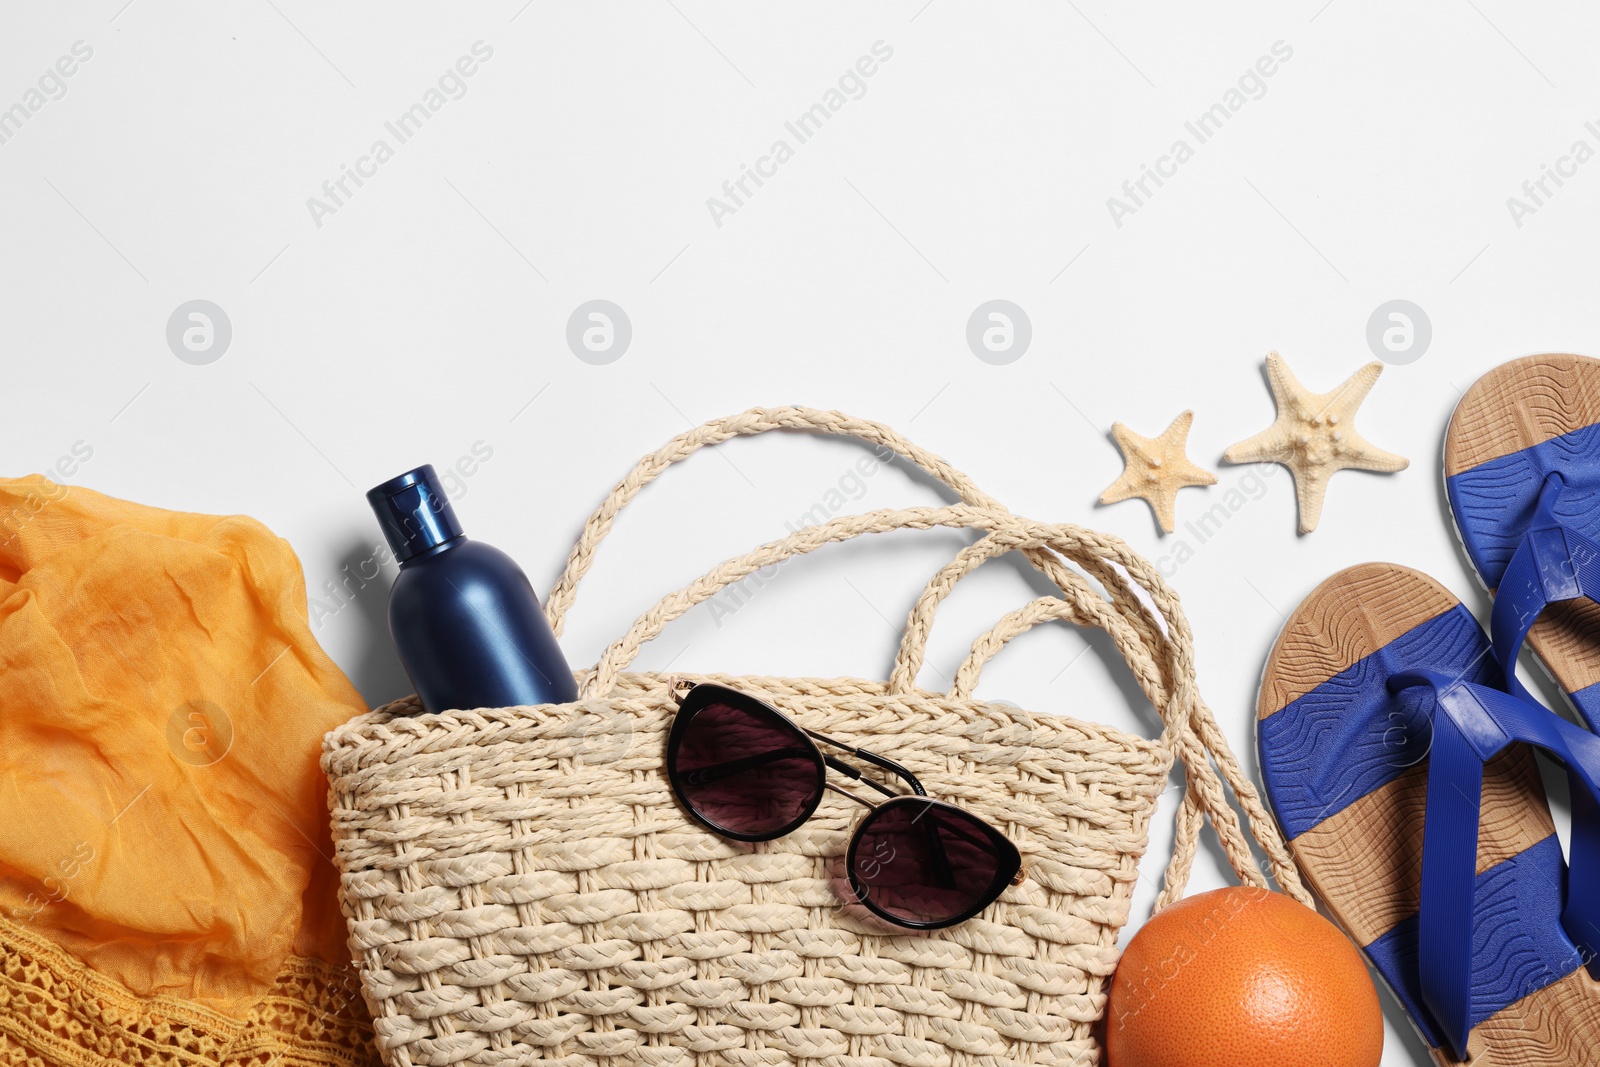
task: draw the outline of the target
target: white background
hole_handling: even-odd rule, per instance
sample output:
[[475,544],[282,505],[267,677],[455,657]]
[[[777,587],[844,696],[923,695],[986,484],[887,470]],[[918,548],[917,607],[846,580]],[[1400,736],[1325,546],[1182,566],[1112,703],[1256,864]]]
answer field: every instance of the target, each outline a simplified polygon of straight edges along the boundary
[[[1372,442],[1412,458],[1401,475],[1336,475],[1319,531],[1297,537],[1292,482],[1282,469],[1173,575],[1198,636],[1202,689],[1249,767],[1256,677],[1286,611],[1332,570],[1374,558],[1421,567],[1484,610],[1448,527],[1438,458],[1445,421],[1461,390],[1498,361],[1534,351],[1600,351],[1593,305],[1600,162],[1590,163],[1518,226],[1505,203],[1600,119],[1593,9],[1480,0],[1394,5],[1358,0],[1210,5],[879,3],[760,6],[669,0],[630,4],[317,5],[298,0],[213,4],[112,0],[97,4],[7,5],[0,17],[0,108],[16,103],[79,40],[94,54],[0,149],[0,356],[5,365],[0,470],[42,472],[82,441],[94,451],[71,482],[166,508],[255,515],[295,545],[313,597],[378,542],[363,490],[409,467],[492,449],[456,501],[468,532],[508,550],[548,589],[583,518],[636,458],[692,424],[758,404],[808,403],[883,420],[945,457],[1018,512],[1112,530],[1167,567],[1188,522],[1250,474],[1218,463],[1222,449],[1272,421],[1260,362],[1276,348],[1312,389],[1330,390],[1368,359],[1368,315],[1399,297],[1426,310],[1434,340],[1419,360],[1385,370],[1357,423]],[[625,516],[582,591],[563,644],[582,665],[654,599],[724,558],[781,534],[867,454],[855,444],[787,436],[731,443],[676,470]],[[645,651],[643,667],[881,677],[914,594],[963,539],[933,532],[833,549],[786,568],[732,617],[697,608]],[[997,660],[979,694],[1151,733],[1153,719],[1102,642],[1055,625],[1026,636]],[[1114,420],[1150,436],[1192,406],[1191,453],[1221,484],[1180,494],[1178,536],[1160,537],[1144,504],[1094,505],[1122,465],[1106,433]],[[321,619],[316,634],[374,704],[408,692],[382,624],[387,576]],[[1115,225],[1106,201],[1156,159],[1279,40],[1294,54],[1140,210]],[[306,201],[353,163],[478,40],[494,53],[408,143],[319,225]],[[1018,570],[993,565],[949,602],[923,683],[940,684],[985,625],[1034,594]],[[1032,346],[1008,366],[979,361],[964,338],[972,310],[995,297],[1016,302],[1032,320]],[[192,298],[216,302],[232,322],[231,346],[208,366],[180,362],[165,340],[168,316]],[[626,309],[632,345],[609,366],[580,361],[564,340],[573,309],[598,297]],[[893,55],[805,145],[784,130],[880,40]],[[706,202],[783,137],[795,156],[718,226]],[[876,471],[852,509],[939,502],[934,488],[895,466]],[[1171,793],[1157,822],[1134,919],[1146,914],[1170,839]],[[1388,1002],[1387,1064],[1424,1063],[1423,1049]],[[1216,849],[1206,850],[1194,887],[1224,884]]]

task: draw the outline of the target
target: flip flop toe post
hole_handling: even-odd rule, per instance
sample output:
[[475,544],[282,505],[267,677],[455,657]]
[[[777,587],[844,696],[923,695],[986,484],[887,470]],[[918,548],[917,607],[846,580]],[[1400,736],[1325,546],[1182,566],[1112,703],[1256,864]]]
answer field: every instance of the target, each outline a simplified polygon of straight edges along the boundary
[[[1591,920],[1585,909],[1568,906],[1569,877],[1531,750],[1512,740],[1526,734],[1600,770],[1600,752],[1570,752],[1581,731],[1532,706],[1500,692],[1501,670],[1477,621],[1455,596],[1425,575],[1391,564],[1367,564],[1336,574],[1313,591],[1288,620],[1267,662],[1258,701],[1257,740],[1266,793],[1299,865],[1319,897],[1395,994],[1440,1065],[1468,1062],[1485,1067],[1600,1065],[1600,987],[1584,970],[1585,952],[1600,936],[1570,936]],[[1600,879],[1584,888],[1600,898]]]
[[[1515,359],[1485,374],[1461,397],[1447,430],[1444,456],[1447,494],[1461,543],[1484,586],[1495,593],[1491,632],[1498,659],[1508,671],[1526,640],[1592,728],[1600,729],[1600,575],[1600,361],[1583,356],[1548,354]],[[1531,700],[1513,676],[1510,691]]]

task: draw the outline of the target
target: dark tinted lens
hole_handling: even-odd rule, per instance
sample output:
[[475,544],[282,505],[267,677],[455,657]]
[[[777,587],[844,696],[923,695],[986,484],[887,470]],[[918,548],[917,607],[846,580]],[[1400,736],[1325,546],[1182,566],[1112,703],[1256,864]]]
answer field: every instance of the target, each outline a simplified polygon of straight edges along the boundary
[[714,702],[696,711],[681,735],[675,759],[675,781],[681,798],[701,817],[719,829],[754,837],[778,833],[804,816],[816,802],[822,789],[821,765],[815,749],[798,729],[771,711],[760,707]]
[[860,830],[854,853],[852,872],[859,892],[881,911],[905,921],[923,924],[945,923],[984,903],[1005,862],[1000,847],[982,822],[964,812],[916,798],[906,798],[885,803],[867,817]]

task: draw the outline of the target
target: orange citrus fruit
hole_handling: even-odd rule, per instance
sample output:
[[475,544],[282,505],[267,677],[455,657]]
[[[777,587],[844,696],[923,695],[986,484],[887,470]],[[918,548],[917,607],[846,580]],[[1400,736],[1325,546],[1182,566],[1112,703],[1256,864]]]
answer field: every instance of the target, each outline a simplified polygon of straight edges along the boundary
[[1198,894],[1171,905],[1151,918],[1131,940],[1114,975],[1107,1005],[1105,1035],[1109,1067],[1377,1067],[1382,1052],[1383,1024],[1377,996],[1359,952],[1331,922],[1287,896],[1259,888],[1234,887]]

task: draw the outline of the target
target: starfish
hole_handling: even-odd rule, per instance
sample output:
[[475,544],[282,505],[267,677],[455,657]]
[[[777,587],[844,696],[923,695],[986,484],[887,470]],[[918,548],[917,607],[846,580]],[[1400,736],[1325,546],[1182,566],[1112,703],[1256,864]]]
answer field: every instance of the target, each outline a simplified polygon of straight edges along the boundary
[[1382,363],[1370,362],[1329,394],[1314,394],[1303,387],[1276,351],[1266,358],[1269,383],[1277,411],[1276,421],[1267,429],[1226,449],[1223,459],[1228,463],[1277,462],[1290,469],[1295,482],[1299,517],[1299,533],[1310,533],[1318,524],[1327,485],[1332,473],[1344,468],[1393,473],[1407,468],[1408,459],[1373,446],[1353,428],[1354,414],[1381,373]]
[[1214,485],[1217,479],[1212,473],[1194,465],[1186,456],[1186,441],[1193,419],[1193,411],[1185,410],[1154,440],[1136,434],[1120,423],[1113,423],[1112,434],[1124,457],[1125,468],[1122,474],[1100,497],[1099,504],[1109,504],[1140,496],[1151,505],[1162,531],[1172,533],[1175,525],[1175,499],[1177,491],[1183,487]]

